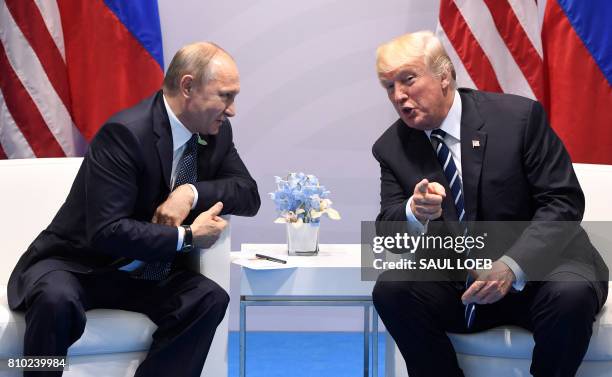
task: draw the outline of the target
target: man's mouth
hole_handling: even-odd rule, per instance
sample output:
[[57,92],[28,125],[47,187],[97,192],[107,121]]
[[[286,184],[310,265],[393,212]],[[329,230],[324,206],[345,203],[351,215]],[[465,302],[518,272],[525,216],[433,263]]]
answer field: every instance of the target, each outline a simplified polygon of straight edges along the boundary
[[414,114],[415,110],[414,108],[410,107],[402,107],[401,110],[402,114],[406,115],[407,116],[412,116]]

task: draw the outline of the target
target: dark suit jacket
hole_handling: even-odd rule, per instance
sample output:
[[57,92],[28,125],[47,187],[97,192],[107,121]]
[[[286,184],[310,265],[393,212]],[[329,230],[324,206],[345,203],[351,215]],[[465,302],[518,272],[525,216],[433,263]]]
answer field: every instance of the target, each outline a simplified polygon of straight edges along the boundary
[[[608,270],[601,257],[589,241],[587,235],[578,224],[584,213],[584,196],[577,180],[569,156],[560,140],[549,125],[542,107],[539,103],[519,96],[483,92],[467,89],[459,89],[462,102],[461,131],[461,160],[466,221],[522,221],[526,225],[513,235],[503,252],[516,261],[528,277],[536,279],[559,268],[578,273],[590,280],[608,281]],[[381,209],[377,221],[406,221],[405,208],[416,184],[424,178],[443,184],[447,193],[451,192],[435,153],[425,132],[410,128],[399,119],[373,145],[373,153],[381,168]],[[458,221],[452,195],[448,194],[443,202],[443,214],[440,222]],[[481,146],[474,148],[472,140],[477,140]],[[573,222],[576,226],[563,224],[559,221]]]
[[[171,128],[163,101],[162,92],[158,93],[135,106],[113,116],[99,131],[92,141],[66,200],[46,230],[39,235],[20,259],[10,277],[8,288],[9,306],[14,309],[21,305],[27,291],[38,278],[52,270],[67,270],[81,273],[102,272],[106,269],[115,269],[136,259],[146,261],[174,261],[179,268],[199,269],[199,255],[198,251],[176,254],[177,232],[175,227],[151,223],[154,211],[169,196],[173,152]],[[231,124],[227,121],[216,136],[206,136],[207,146],[198,145],[198,180],[195,184],[199,197],[196,207],[191,213],[186,223],[218,201],[222,201],[224,205],[222,214],[253,216],[258,212],[260,201],[257,186],[239,156],[233,144]]]

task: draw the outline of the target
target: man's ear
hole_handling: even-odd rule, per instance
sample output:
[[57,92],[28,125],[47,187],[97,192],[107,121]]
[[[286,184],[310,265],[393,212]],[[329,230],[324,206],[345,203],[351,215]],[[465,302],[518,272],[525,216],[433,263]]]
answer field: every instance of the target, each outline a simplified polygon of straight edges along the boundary
[[450,80],[449,73],[445,71],[440,76],[441,83],[441,87],[443,90],[447,90],[450,86]]
[[194,79],[192,75],[187,74],[187,75],[182,76],[181,80],[180,81],[180,92],[185,98],[189,98],[193,89],[194,83]]

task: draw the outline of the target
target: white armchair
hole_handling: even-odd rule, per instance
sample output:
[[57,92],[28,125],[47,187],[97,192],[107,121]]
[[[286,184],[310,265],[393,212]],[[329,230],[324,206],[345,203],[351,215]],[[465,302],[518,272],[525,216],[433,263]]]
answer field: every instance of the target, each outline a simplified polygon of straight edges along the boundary
[[[66,197],[82,160],[81,158],[55,158],[51,159],[7,160],[0,161],[0,239],[0,361],[4,363],[7,358],[21,356],[25,323],[23,314],[10,311],[7,304],[6,287],[10,274],[18,259],[39,232],[46,228]],[[138,365],[144,358],[151,342],[151,335],[156,327],[145,315],[120,310],[96,309],[87,312],[87,323],[83,336],[69,348],[69,370],[63,373],[69,377],[122,377],[133,376]],[[213,248],[202,250],[201,272],[229,291],[230,255],[230,231],[229,225]],[[218,328],[201,376],[227,376],[228,321],[226,316]],[[8,372],[2,371],[1,376],[22,376],[21,371]]]

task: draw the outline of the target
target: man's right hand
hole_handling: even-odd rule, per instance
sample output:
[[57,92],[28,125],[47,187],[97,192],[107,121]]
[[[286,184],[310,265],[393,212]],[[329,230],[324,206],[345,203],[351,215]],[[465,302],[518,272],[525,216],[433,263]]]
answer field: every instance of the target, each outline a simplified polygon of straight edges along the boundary
[[433,220],[439,218],[442,214],[442,209],[441,204],[446,195],[444,187],[436,182],[430,182],[426,179],[423,179],[415,186],[413,194],[410,208],[415,217],[424,225],[429,220]]
[[218,202],[206,211],[197,216],[191,226],[193,238],[193,244],[195,248],[210,248],[217,240],[224,229],[227,225],[227,222],[222,218],[218,216],[223,208],[222,202]]

